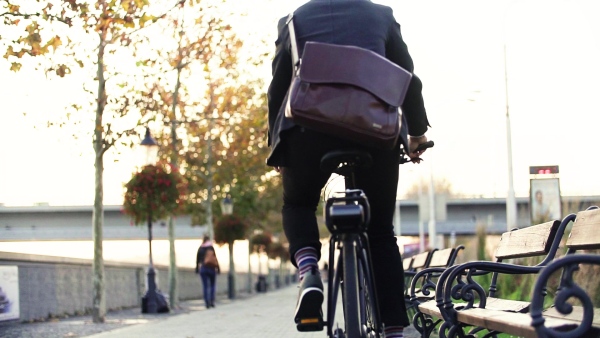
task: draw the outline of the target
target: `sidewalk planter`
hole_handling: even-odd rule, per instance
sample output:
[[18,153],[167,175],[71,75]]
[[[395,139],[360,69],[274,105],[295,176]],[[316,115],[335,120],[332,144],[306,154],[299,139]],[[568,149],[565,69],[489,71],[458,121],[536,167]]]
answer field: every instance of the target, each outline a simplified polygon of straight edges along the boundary
[[268,287],[268,282],[267,284],[266,276],[262,275],[260,275],[259,277],[258,275],[258,280],[256,284],[256,291],[260,293],[261,292],[266,292]]

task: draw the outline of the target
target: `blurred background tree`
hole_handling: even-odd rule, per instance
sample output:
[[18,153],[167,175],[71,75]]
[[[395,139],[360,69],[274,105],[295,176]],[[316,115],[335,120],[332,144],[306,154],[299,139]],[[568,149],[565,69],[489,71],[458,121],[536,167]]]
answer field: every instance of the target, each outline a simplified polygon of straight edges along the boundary
[[266,254],[269,246],[273,241],[273,237],[271,233],[266,231],[258,231],[257,233],[253,234],[250,238],[251,253],[256,253],[258,256],[258,271],[259,277],[262,273],[261,256]]
[[3,24],[11,29],[3,29],[1,49],[5,49],[4,57],[10,64],[10,70],[17,72],[25,65],[43,72],[48,76],[64,77],[76,72],[85,78],[81,93],[70,93],[74,102],[58,116],[49,117],[48,126],[87,123],[92,141],[94,153],[95,181],[92,229],[94,245],[92,301],[92,316],[95,323],[104,322],[106,311],[104,265],[102,255],[103,229],[103,181],[105,153],[116,145],[133,146],[137,134],[136,127],[144,124],[139,117],[141,93],[136,87],[139,79],[134,70],[137,49],[144,41],[142,32],[162,17],[178,4],[173,2],[151,3],[147,1],[120,1],[96,0],[93,5],[83,0],[55,0],[13,4],[8,1],[0,1],[0,14],[3,18]]

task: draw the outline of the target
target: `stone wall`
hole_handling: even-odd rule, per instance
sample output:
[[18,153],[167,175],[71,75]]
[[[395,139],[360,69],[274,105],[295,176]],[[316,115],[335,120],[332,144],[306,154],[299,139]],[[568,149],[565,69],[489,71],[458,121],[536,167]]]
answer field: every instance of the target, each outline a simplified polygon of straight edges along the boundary
[[[18,266],[20,321],[30,321],[45,318],[68,315],[82,315],[88,313],[92,306],[92,264],[90,260],[0,252],[0,265]],[[141,306],[141,298],[145,292],[147,266],[127,263],[105,262],[105,276],[106,304],[107,310]],[[178,291],[180,300],[198,299],[202,298],[202,291],[201,282],[198,275],[191,268],[178,268]],[[159,290],[168,296],[168,267],[162,266],[157,266],[157,281]],[[246,273],[237,273],[236,278],[236,289],[240,292],[246,292],[248,280]],[[217,279],[217,293],[221,295],[227,295],[227,273],[219,275]]]

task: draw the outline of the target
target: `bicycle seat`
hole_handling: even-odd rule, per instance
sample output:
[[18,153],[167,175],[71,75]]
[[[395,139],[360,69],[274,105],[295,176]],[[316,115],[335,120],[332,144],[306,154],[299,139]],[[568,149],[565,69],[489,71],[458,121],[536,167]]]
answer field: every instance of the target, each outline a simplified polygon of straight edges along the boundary
[[[325,172],[333,172],[340,175],[347,176],[349,172],[347,171],[354,168],[361,167],[365,168],[370,167],[373,161],[371,156],[368,152],[360,150],[335,150],[327,153],[322,157],[320,167]],[[351,168],[349,169],[343,169],[345,168]]]

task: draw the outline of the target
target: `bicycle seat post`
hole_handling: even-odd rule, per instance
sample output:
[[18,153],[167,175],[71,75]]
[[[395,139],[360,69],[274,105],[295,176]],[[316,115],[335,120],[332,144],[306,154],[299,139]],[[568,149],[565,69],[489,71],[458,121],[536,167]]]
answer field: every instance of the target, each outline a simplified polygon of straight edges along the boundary
[[372,163],[372,156],[367,152],[359,150],[340,150],[338,151],[332,151],[324,155],[321,161],[321,169],[326,172],[331,172],[343,176],[345,180],[346,190],[356,189],[355,174],[355,169],[363,167],[369,167]]
[[329,198],[326,203],[325,212],[326,225],[332,234],[339,231],[346,232],[364,231],[370,219],[370,213],[367,199],[363,191],[357,188],[355,180],[356,169],[368,167],[372,164],[372,157],[368,152],[357,150],[342,150],[338,151],[331,151],[323,156],[321,162],[321,169],[326,172],[333,173],[344,176],[346,186],[345,191]]
[[356,187],[355,174],[355,170],[357,167],[355,163],[351,162],[345,162],[347,163],[342,163],[336,170],[335,172],[340,175],[344,177],[345,187],[346,190],[354,190]]

